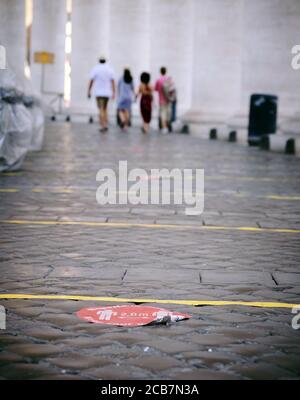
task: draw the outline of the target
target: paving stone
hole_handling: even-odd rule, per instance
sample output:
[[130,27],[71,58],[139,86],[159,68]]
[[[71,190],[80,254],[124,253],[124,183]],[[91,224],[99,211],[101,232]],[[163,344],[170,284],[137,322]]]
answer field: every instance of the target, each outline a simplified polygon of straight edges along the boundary
[[255,363],[249,364],[245,366],[232,367],[231,370],[235,371],[245,377],[250,379],[261,380],[287,379],[297,378],[297,375],[275,365],[270,364],[261,362],[259,363]]
[[110,360],[104,357],[89,355],[75,354],[67,353],[61,357],[49,358],[46,360],[57,367],[67,370],[80,370],[95,367],[99,367],[110,363]]
[[300,273],[288,273],[276,272],[275,271],[274,276],[277,282],[281,285],[290,284],[294,286],[300,286]]
[[259,339],[259,343],[265,344],[266,345],[277,346],[282,348],[286,347],[286,348],[290,347],[291,348],[296,345],[299,344],[299,334],[295,337],[292,336],[292,334],[288,336],[272,335],[270,335]]
[[239,376],[231,372],[227,373],[228,372],[221,372],[213,370],[208,370],[200,368],[199,369],[195,369],[190,371],[182,371],[175,373],[171,375],[170,376],[171,379],[180,380],[230,380],[239,379]]
[[30,379],[30,380],[39,378],[43,376],[47,376],[48,377],[55,374],[56,370],[51,370],[48,366],[36,364],[20,363],[14,363],[12,367],[8,368],[7,366],[0,367],[0,374],[1,378],[19,380]]
[[60,353],[62,350],[62,346],[57,345],[47,344],[31,343],[33,344],[16,344],[6,347],[6,351],[10,351],[22,356],[26,357],[37,358],[42,358],[49,355],[57,353]]
[[140,268],[133,268],[129,267],[126,275],[124,279],[126,283],[129,282],[142,283],[146,282],[148,284],[149,281],[155,280],[155,281],[159,280],[163,285],[167,282],[178,282],[178,280],[181,282],[193,282],[199,279],[199,273],[197,270],[195,271],[181,269],[167,268],[162,269],[158,268],[146,268],[148,269]]
[[1,334],[0,337],[0,343],[1,349],[6,349],[9,345],[14,344],[24,344],[24,337],[20,336],[18,336],[18,334],[14,332],[14,335],[10,334]]
[[211,346],[222,347],[235,342],[237,338],[227,336],[220,334],[193,334],[190,338],[191,341],[199,345],[206,346]]
[[56,340],[60,340],[64,338],[68,337],[72,334],[67,332],[60,329],[54,328],[48,325],[42,327],[38,326],[34,326],[30,328],[24,329],[24,334],[33,338],[50,341]]
[[152,347],[164,353],[169,354],[174,354],[182,352],[196,350],[197,348],[196,344],[190,343],[186,343],[181,341],[175,340],[170,340],[166,338],[159,337],[155,339],[145,340],[140,340],[139,343],[144,345],[147,347]]
[[184,357],[190,364],[209,368],[232,365],[236,362],[241,361],[241,359],[238,355],[227,352],[222,352],[214,350],[211,348],[205,351],[187,352],[184,353]]
[[275,365],[282,368],[294,373],[299,377],[300,375],[300,361],[299,356],[295,355],[287,354],[277,354],[273,355],[264,356],[263,361],[270,364]]
[[131,366],[126,366],[126,368],[123,366],[117,366],[114,364],[110,364],[101,368],[97,368],[91,369],[86,371],[89,377],[96,379],[105,380],[112,380],[110,379],[119,380],[131,380],[133,375],[138,379],[145,379],[150,378],[146,371],[140,370]]
[[242,323],[246,323],[258,320],[253,316],[246,315],[235,312],[228,312],[226,313],[221,313],[223,314],[216,313],[212,313],[211,317],[210,318],[217,321],[228,323],[238,323],[236,324]]
[[84,372],[82,372],[82,375],[77,374],[70,374],[69,372],[67,373],[63,370],[64,371],[57,375],[54,373],[50,375],[46,374],[47,375],[42,375],[37,378],[34,379],[37,380],[69,380],[67,381],[74,380],[80,380],[84,379],[85,380],[89,380],[89,378],[85,376]]
[[155,355],[147,355],[147,352],[143,357],[136,359],[137,358],[128,360],[130,364],[140,367],[144,369],[150,370],[156,373],[160,371],[168,370],[173,368],[180,367],[181,363],[180,361],[173,358],[164,356],[164,357],[159,356]]
[[46,312],[41,315],[40,315],[38,319],[42,321],[46,321],[51,324],[55,325],[57,327],[64,327],[68,325],[69,324],[76,324],[77,320],[75,315],[70,314],[48,313]]
[[224,283],[251,283],[260,284],[264,283],[266,285],[273,286],[275,282],[272,282],[272,278],[268,274],[260,272],[244,271],[229,272],[217,271],[202,271],[202,278],[203,284],[216,284],[216,285],[220,284],[224,285]]
[[[71,337],[64,339],[63,340],[59,339],[58,343],[73,349],[80,350],[98,347],[111,343],[111,341],[107,340],[105,340],[102,336],[80,335],[81,336]],[[70,336],[74,336],[74,331],[72,330],[69,335]]]
[[164,208],[153,208],[147,207],[149,208],[143,208],[139,207],[137,208],[132,208],[131,210],[131,214],[134,215],[141,215],[139,214],[146,215],[152,215],[156,216],[163,215],[173,215],[175,214],[175,210]]
[[23,360],[23,357],[20,355],[7,351],[2,351],[0,354],[0,366],[4,365],[5,364],[9,364],[19,362]]
[[261,357],[262,354],[267,354],[271,352],[277,352],[271,344],[267,349],[264,344],[251,341],[253,342],[249,342],[240,344],[235,344],[230,348],[232,353],[235,354],[240,355],[243,359],[244,357],[249,358],[257,358]]
[[242,329],[238,327],[233,328],[219,327],[218,327],[213,330],[218,334],[220,334],[242,341],[246,341],[244,340],[259,338],[259,337],[268,335],[268,330],[258,329],[257,327],[255,328]]
[[[17,293],[52,294],[185,300],[273,301],[299,303],[299,234],[230,229],[240,227],[284,228],[300,229],[299,202],[272,200],[269,195],[299,196],[299,173],[300,159],[264,153],[249,148],[204,140],[188,135],[168,135],[164,137],[153,131],[146,138],[134,126],[126,137],[113,127],[105,137],[99,135],[97,125],[47,123],[43,152],[29,154],[22,173],[1,176],[0,189],[15,187],[21,191],[15,193],[1,192],[0,221],[7,219],[22,220],[22,224],[2,224],[0,231],[1,252],[0,261],[2,293]],[[195,307],[177,304],[149,304],[191,314],[191,319],[166,326],[127,328],[96,325],[79,320],[75,314],[80,308],[120,304],[114,302],[55,300],[10,300],[0,301],[7,309],[7,330],[0,335],[0,379],[51,379],[186,379],[299,379],[299,332],[291,328],[291,309],[269,309],[240,306],[215,306]],[[205,210],[201,216],[185,216],[185,205],[97,205],[95,196],[98,185],[94,177],[100,168],[117,168],[119,159],[128,159],[128,168],[205,168]],[[69,157],[65,157],[65,149],[59,145],[61,136],[70,141]],[[129,226],[155,224],[155,228]],[[213,225],[224,226],[222,230],[211,229]],[[49,226],[42,221],[61,222]],[[172,229],[157,225],[176,225]],[[136,145],[142,152],[133,151]]]

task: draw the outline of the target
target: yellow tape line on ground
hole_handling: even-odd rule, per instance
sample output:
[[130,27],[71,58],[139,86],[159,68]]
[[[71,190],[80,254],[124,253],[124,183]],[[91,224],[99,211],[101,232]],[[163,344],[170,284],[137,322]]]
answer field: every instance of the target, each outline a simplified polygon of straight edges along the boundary
[[[64,194],[69,194],[77,192],[75,191],[86,192],[95,192],[95,187],[88,188],[84,187],[85,188],[78,188],[52,187],[37,187],[33,188],[23,187],[13,188],[0,188],[0,193],[15,193],[21,190],[29,190],[34,193],[41,193]],[[265,199],[271,200],[282,201],[300,201],[300,196],[296,195],[275,195],[275,194],[256,196],[250,195],[250,197],[248,193],[222,193],[222,195],[230,195],[238,197]],[[211,193],[205,193],[205,196],[214,197],[220,196],[219,194]],[[128,194],[132,191],[116,191],[115,194]],[[169,193],[175,195],[176,192]],[[186,193],[192,195],[194,193]],[[136,193],[133,190],[132,193]]]
[[42,188],[35,188],[30,190],[34,193],[51,193],[55,194],[66,193],[74,193],[74,191],[73,189],[63,188],[46,188],[48,189]]
[[1,171],[0,176],[6,177],[5,176],[9,177],[10,176],[22,176],[23,174],[23,172],[2,172]]
[[142,223],[129,223],[131,222],[118,223],[90,221],[64,221],[42,220],[0,220],[0,224],[7,224],[30,225],[74,225],[92,227],[117,228],[142,228],[157,229],[198,230],[206,230],[239,231],[260,232],[273,233],[293,233],[300,234],[300,229],[276,228],[241,227],[196,225],[166,224]]
[[[63,194],[71,194],[76,192],[80,190],[81,193],[92,192],[96,190],[93,188],[82,188],[76,189],[72,188],[50,187],[44,187],[30,188],[25,187],[21,188],[0,188],[0,193],[16,193],[26,189],[31,190],[32,193],[40,193]],[[229,193],[231,194],[226,193],[225,195],[230,195],[238,197],[248,198],[252,198],[265,199],[279,201],[300,201],[300,196],[286,195],[280,195],[250,196],[246,193]],[[220,196],[218,194],[210,193],[206,193],[205,196],[214,197]],[[128,194],[132,191],[117,191],[116,194]],[[177,193],[171,192],[170,195],[174,195]],[[133,190],[132,193],[136,193]],[[191,192],[190,195],[194,195]]]
[[69,295],[45,295],[23,294],[0,294],[0,299],[22,299],[51,300],[70,300],[93,301],[107,302],[128,303],[148,303],[171,304],[195,306],[224,306],[229,305],[268,308],[287,308],[300,307],[300,304],[296,304],[276,302],[268,302],[230,301],[195,300],[174,300],[152,299],[143,299],[125,298],[111,297],[91,296]]
[[274,195],[267,195],[269,196],[265,196],[264,198],[274,200],[292,201],[300,201],[300,196],[284,196],[280,195],[282,196]]

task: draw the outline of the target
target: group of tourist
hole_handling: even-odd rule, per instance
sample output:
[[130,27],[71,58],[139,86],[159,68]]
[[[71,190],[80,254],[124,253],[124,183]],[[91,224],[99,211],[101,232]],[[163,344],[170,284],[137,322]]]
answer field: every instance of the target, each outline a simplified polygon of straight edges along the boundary
[[171,123],[176,119],[176,89],[172,78],[167,75],[167,70],[164,66],[160,68],[160,76],[153,87],[151,83],[151,75],[147,72],[143,72],[140,77],[140,83],[137,91],[135,88],[133,78],[129,69],[124,69],[123,75],[118,81],[116,86],[113,70],[106,61],[104,57],[99,58],[99,64],[94,67],[91,73],[88,89],[88,97],[90,98],[93,90],[99,111],[100,132],[104,133],[108,131],[108,112],[107,110],[109,99],[117,99],[117,115],[119,124],[122,130],[126,131],[131,123],[131,110],[133,101],[140,99],[140,109],[143,122],[142,130],[143,134],[148,132],[152,116],[152,112],[154,95],[154,91],[158,92],[159,104],[159,127],[163,134],[167,133],[171,127]]

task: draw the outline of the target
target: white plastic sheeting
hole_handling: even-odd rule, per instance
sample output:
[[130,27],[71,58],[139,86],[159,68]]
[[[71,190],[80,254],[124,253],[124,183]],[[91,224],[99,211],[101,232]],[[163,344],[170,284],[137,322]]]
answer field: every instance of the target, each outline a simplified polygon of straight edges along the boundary
[[41,105],[39,99],[33,96],[25,95],[22,90],[18,87],[13,73],[7,70],[1,71],[0,78],[0,171],[11,171],[19,169],[28,151],[33,150],[41,150],[43,141],[44,131],[44,117]]
[[30,110],[33,121],[33,134],[31,143],[30,150],[34,151],[38,151],[42,149],[43,142],[44,136],[44,115],[41,107],[36,105],[34,105],[34,107]]

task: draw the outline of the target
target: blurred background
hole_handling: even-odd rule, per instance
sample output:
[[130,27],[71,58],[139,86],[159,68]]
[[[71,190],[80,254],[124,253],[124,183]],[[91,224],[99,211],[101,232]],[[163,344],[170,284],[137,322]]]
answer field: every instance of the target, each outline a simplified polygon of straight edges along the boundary
[[[237,126],[247,126],[250,94],[255,93],[265,93],[279,96],[278,118],[283,122],[283,129],[298,132],[297,114],[300,109],[300,70],[292,69],[293,47],[299,42],[300,24],[300,0],[295,0],[125,0],[0,0],[0,44],[6,48],[8,65],[16,72],[19,79],[30,79],[35,92],[41,92],[45,100],[55,109],[71,114],[87,114],[96,112],[94,101],[88,101],[86,94],[90,69],[97,63],[99,55],[106,56],[119,78],[125,66],[131,67],[136,83],[142,70],[151,71],[152,80],[157,78],[161,64],[167,66],[177,85],[179,98],[178,104],[179,114],[184,115],[186,120],[194,123],[228,121]],[[43,52],[50,53],[51,59],[45,60],[46,64],[41,64],[37,54]]]

